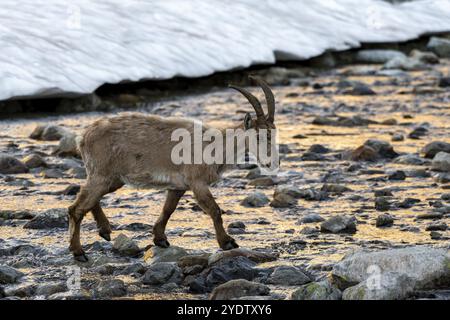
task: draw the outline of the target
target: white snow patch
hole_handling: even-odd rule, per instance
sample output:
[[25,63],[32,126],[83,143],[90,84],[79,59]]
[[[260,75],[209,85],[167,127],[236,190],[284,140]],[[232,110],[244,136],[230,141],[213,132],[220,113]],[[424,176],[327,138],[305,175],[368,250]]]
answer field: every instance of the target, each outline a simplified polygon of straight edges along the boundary
[[410,40],[424,33],[450,31],[450,0],[419,0],[395,5],[379,0],[235,0],[231,1],[213,0],[74,0],[1,0],[0,15],[0,100],[13,97],[42,96],[51,94],[90,93],[103,83],[115,83],[126,80],[135,81],[147,79],[167,79],[176,76],[196,77],[208,75],[215,72],[247,67],[253,64],[272,63],[278,58],[305,59],[319,55],[328,49],[341,50],[359,46],[361,42],[381,42]]

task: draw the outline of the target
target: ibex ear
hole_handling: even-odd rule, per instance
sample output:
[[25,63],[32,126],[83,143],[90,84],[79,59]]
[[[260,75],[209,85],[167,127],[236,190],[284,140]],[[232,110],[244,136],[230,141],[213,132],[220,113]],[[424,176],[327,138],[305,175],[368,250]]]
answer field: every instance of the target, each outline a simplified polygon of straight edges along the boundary
[[252,119],[250,113],[246,113],[244,120],[244,126],[245,130],[249,130],[252,126]]

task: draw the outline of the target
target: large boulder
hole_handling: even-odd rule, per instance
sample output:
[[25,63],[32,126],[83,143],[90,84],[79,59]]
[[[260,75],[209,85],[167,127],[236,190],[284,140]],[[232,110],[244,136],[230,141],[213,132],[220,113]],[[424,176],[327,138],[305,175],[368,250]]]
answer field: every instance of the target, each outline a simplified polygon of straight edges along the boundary
[[341,288],[349,287],[388,272],[396,272],[411,278],[414,289],[420,289],[431,288],[442,285],[446,286],[450,285],[450,252],[446,249],[441,249],[424,246],[411,247],[370,252],[362,250],[346,256],[343,260],[336,264],[331,272],[332,278]]
[[446,172],[450,172],[450,153],[442,152],[438,152],[432,161],[432,169],[438,171]]
[[371,277],[362,282],[357,285],[348,288],[343,292],[342,299],[345,300],[395,300],[406,299],[414,290],[414,283],[412,279],[404,274],[392,272],[385,272]]
[[214,289],[210,297],[211,300],[227,300],[234,299],[246,296],[264,296],[269,294],[270,290],[267,286],[262,284],[249,281],[242,279],[238,279],[236,280],[232,280],[220,285]]

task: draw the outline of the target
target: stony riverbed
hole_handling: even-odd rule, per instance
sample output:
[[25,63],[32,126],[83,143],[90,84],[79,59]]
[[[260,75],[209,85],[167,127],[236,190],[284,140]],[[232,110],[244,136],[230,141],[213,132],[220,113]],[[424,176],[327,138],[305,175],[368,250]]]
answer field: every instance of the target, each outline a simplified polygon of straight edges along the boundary
[[[43,299],[129,298],[134,299],[175,299],[238,298],[244,296],[258,296],[262,299],[316,298],[341,299],[364,298],[449,298],[450,192],[450,60],[416,53],[415,58],[389,65],[363,63],[325,70],[272,68],[264,72],[267,80],[272,83],[277,102],[277,116],[282,168],[276,177],[260,176],[258,169],[248,166],[228,172],[212,190],[224,213],[224,224],[243,249],[225,254],[218,250],[210,218],[201,212],[190,192],[185,196],[168,224],[167,234],[172,247],[166,250],[151,248],[152,224],[160,213],[165,191],[124,188],[102,199],[103,207],[113,226],[112,242],[106,242],[97,235],[95,223],[89,214],[83,223],[82,242],[90,259],[88,263],[75,263],[68,250],[66,209],[73,201],[79,185],[83,184],[85,173],[82,162],[72,148],[73,137],[94,120],[120,112],[70,114],[57,116],[2,119],[0,125],[0,298]],[[250,105],[233,90],[216,89],[206,93],[177,97],[156,103],[141,103],[138,111],[170,116],[188,116],[221,126],[242,121],[245,111],[251,111]],[[352,271],[350,259],[370,261],[388,285],[382,290],[366,292],[359,290],[368,277]],[[363,249],[371,253],[384,250],[372,259],[351,256],[340,262],[346,254]],[[252,92],[263,99],[262,92],[252,87]],[[79,273],[80,287],[76,286]]]

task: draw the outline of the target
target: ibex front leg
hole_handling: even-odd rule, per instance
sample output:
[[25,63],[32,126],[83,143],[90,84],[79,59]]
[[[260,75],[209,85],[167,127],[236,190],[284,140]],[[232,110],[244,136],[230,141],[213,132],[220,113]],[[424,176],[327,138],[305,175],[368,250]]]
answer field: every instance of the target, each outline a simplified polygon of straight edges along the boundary
[[213,221],[216,234],[216,237],[220,247],[224,250],[228,250],[239,247],[233,238],[228,235],[223,226],[223,223],[221,215],[221,210],[214,199],[209,189],[206,185],[202,185],[198,186],[193,186],[192,188],[195,197],[199,205],[203,210],[206,214],[210,215]]
[[166,248],[170,246],[170,245],[165,234],[165,229],[168,221],[171,215],[175,210],[181,198],[184,194],[186,190],[168,190],[166,200],[162,211],[158,219],[155,223],[153,228],[153,232],[154,238],[153,240],[155,245]]

